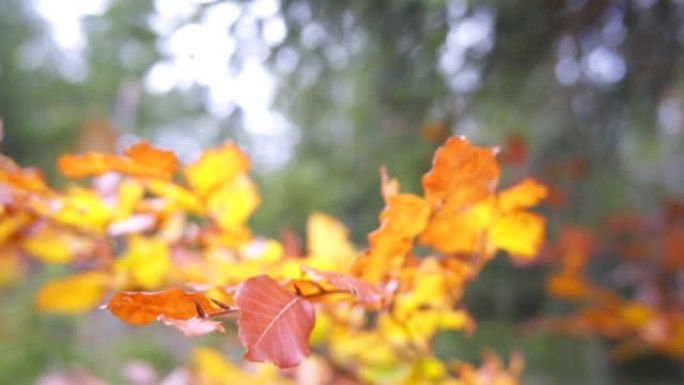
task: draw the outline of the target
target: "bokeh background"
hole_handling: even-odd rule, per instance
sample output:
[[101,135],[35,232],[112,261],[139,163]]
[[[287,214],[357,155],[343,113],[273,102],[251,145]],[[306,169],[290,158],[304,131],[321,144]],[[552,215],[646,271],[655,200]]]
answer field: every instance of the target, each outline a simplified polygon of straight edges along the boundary
[[[358,1],[269,0],[244,1],[224,0],[0,0],[0,115],[5,125],[1,150],[23,165],[43,168],[54,183],[64,183],[54,166],[59,153],[90,150],[116,151],[142,138],[173,149],[187,162],[206,148],[231,138],[250,154],[263,203],[251,223],[255,233],[276,237],[284,227],[303,233],[307,215],[317,209],[342,219],[360,246],[376,224],[381,206],[378,169],[384,163],[407,191],[419,191],[419,176],[428,169],[432,152],[450,134],[462,134],[479,145],[503,145],[509,153],[503,185],[524,175],[536,175],[554,186],[553,198],[563,202],[547,212],[551,236],[561,223],[596,224],[609,214],[632,210],[651,210],[684,193],[684,92],[681,74],[684,39],[684,0],[384,0]],[[520,324],[561,306],[544,293],[544,266],[516,267],[499,257],[468,290],[467,301],[480,325],[472,339],[446,333],[437,342],[437,350],[476,362],[485,346],[507,355],[513,348],[523,349],[527,361],[526,384],[684,383],[684,366],[657,353],[618,363],[611,359],[605,340],[568,338],[543,330],[521,330]],[[49,371],[81,367],[115,383],[125,383],[125,369],[133,361],[145,361],[163,375],[185,360],[189,342],[160,327],[130,328],[102,313],[71,317],[37,314],[31,305],[38,283],[55,272],[44,267],[27,282],[0,288],[0,383],[30,383]],[[559,172],[559,165],[569,165],[571,172]]]

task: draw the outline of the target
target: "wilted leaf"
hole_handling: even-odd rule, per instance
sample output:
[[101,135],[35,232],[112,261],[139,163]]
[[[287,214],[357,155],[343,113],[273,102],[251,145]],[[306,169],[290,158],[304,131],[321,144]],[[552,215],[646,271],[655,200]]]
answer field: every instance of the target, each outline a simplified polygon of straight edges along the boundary
[[36,297],[35,302],[38,309],[45,311],[67,313],[78,312],[90,309],[100,304],[109,289],[111,279],[108,275],[102,272],[87,272],[77,274],[67,278],[49,281],[41,289]]
[[128,323],[141,325],[153,322],[163,315],[166,319],[182,320],[188,320],[199,315],[198,305],[207,313],[211,313],[211,309],[215,309],[206,296],[200,293],[189,293],[177,288],[173,288],[164,291],[156,292],[118,292],[110,300],[107,307],[115,316]]
[[195,317],[185,320],[174,319],[161,314],[158,319],[168,326],[172,326],[178,328],[185,336],[192,337],[201,336],[216,331],[220,333],[226,333],[222,323],[217,321],[212,321],[205,318]]
[[315,313],[313,305],[301,297],[289,292],[280,286],[278,282],[265,275],[248,278],[239,285],[235,295],[235,301],[240,311],[238,322],[238,336],[247,349],[243,357],[248,360],[259,362],[271,362],[281,368],[294,367],[310,354],[308,339],[315,322]]

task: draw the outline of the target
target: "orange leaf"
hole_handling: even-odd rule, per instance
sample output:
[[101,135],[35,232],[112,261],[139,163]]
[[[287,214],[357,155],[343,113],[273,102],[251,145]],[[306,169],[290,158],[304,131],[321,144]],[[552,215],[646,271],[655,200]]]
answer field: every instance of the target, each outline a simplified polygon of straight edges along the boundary
[[155,321],[161,316],[172,319],[181,320],[188,320],[199,315],[198,306],[208,313],[214,308],[207,297],[200,293],[187,293],[177,287],[163,291],[150,293],[151,292],[119,292],[114,295],[107,306],[114,315],[126,322],[139,325],[147,324]]
[[495,150],[490,148],[474,146],[463,137],[452,137],[441,147],[435,152],[432,168],[422,179],[426,199],[433,208],[446,208],[450,211],[459,211],[477,202],[493,192],[499,177],[500,171],[495,158]]
[[377,283],[388,273],[400,267],[406,255],[412,248],[414,238],[423,231],[427,224],[430,213],[430,209],[426,201],[420,197],[412,194],[397,194],[388,198],[386,205],[380,215],[380,227],[368,235],[370,249],[357,259],[353,267],[354,274],[372,283]]
[[293,367],[299,364],[302,360],[310,355],[308,340],[315,322],[315,313],[313,305],[301,297],[287,291],[276,281],[265,275],[248,278],[238,286],[235,296],[235,301],[240,310],[238,322],[238,336],[247,349],[243,358],[255,362],[271,362],[281,368]]
[[552,295],[558,298],[568,300],[579,300],[587,296],[590,292],[590,284],[581,276],[567,272],[562,272],[551,275],[547,280],[546,285],[546,290]]
[[146,168],[154,169],[166,174],[172,174],[178,170],[179,164],[177,157],[173,151],[163,149],[155,147],[145,141],[141,141],[125,149],[124,154],[127,156],[135,163]]
[[178,168],[179,164],[175,154],[171,151],[154,147],[144,140],[126,149],[123,156],[105,153],[91,152],[79,155],[67,154],[61,156],[58,162],[58,168],[66,177],[77,178],[100,175],[109,172],[120,172],[128,175],[146,177],[158,177],[169,178]]

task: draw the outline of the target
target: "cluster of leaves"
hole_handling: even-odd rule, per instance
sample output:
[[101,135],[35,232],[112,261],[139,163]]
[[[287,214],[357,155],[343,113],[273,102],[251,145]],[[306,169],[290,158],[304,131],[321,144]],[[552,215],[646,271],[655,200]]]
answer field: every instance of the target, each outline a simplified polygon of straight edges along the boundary
[[553,327],[562,331],[580,335],[597,334],[618,341],[613,351],[616,358],[622,360],[647,352],[659,352],[677,359],[684,359],[684,301],[681,294],[681,274],[684,268],[684,206],[679,202],[669,202],[657,215],[646,216],[633,213],[614,216],[608,219],[600,232],[579,226],[567,226],[562,229],[551,251],[556,270],[547,280],[547,289],[553,296],[571,303],[571,315],[549,319]]
[[[72,275],[46,283],[36,296],[36,306],[44,311],[73,312],[89,310],[108,300],[106,308],[123,321],[139,325],[160,321],[192,336],[224,331],[222,318],[237,317],[238,338],[246,348],[245,361],[273,363],[278,368],[312,365],[327,369],[334,380],[409,383],[480,384],[494,380],[515,384],[523,366],[520,358],[515,358],[507,369],[494,355],[487,355],[479,369],[465,363],[439,360],[431,351],[436,332],[447,329],[471,331],[476,323],[460,303],[466,286],[500,249],[517,261],[528,261],[536,255],[544,237],[544,218],[529,210],[546,196],[546,187],[529,178],[497,193],[496,187],[500,172],[494,149],[474,146],[462,137],[452,137],[435,153],[432,169],[422,177],[423,195],[400,192],[399,182],[382,170],[382,195],[386,204],[379,216],[380,226],[368,235],[368,248],[358,254],[341,222],[318,212],[309,217],[305,250],[287,237],[280,241],[253,235],[246,223],[259,204],[259,193],[248,175],[249,159],[233,142],[207,151],[193,163],[183,166],[172,152],[141,142],[130,147],[121,155],[94,153],[61,156],[57,167],[68,178],[93,178],[91,188],[73,184],[60,192],[48,187],[37,170],[21,168],[8,158],[0,158],[0,236],[2,280],[10,280],[34,261],[69,265]],[[236,366],[207,349],[197,351],[200,377],[229,372],[244,378],[294,381],[293,371],[276,371],[272,366]]]

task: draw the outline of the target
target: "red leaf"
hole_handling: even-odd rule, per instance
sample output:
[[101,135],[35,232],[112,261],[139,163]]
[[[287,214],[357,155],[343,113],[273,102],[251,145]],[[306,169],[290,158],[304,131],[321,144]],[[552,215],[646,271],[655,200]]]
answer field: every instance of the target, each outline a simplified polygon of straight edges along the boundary
[[348,291],[356,297],[359,303],[369,305],[374,304],[383,299],[383,295],[377,287],[362,279],[353,276],[340,273],[322,271],[306,266],[302,266],[301,269],[316,281],[323,280],[337,289],[341,290]]
[[242,358],[255,362],[271,362],[282,369],[298,365],[302,360],[310,355],[308,339],[315,322],[315,313],[313,305],[301,297],[286,290],[276,281],[265,275],[261,275],[244,280],[238,287],[235,296],[235,301],[240,311],[238,322],[238,336],[248,350]]

